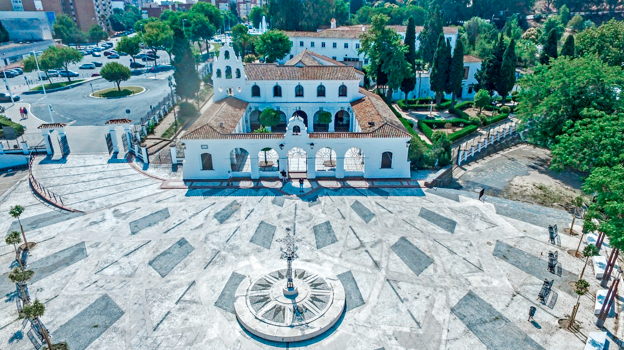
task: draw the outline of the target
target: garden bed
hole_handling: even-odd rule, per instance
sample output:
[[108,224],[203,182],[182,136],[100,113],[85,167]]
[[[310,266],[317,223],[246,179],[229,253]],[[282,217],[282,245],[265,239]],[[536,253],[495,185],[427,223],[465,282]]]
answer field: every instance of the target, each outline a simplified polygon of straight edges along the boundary
[[141,93],[145,91],[145,88],[137,86],[125,86],[119,91],[116,87],[95,91],[92,95],[93,97],[102,98],[120,98],[129,96]]
[[4,131],[3,133],[2,126],[12,127],[15,130],[16,136],[21,136],[24,132],[24,128],[21,124],[17,123],[16,123],[5,117],[0,115],[0,138],[5,138]]
[[[51,90],[60,88],[79,83],[83,82],[85,80],[81,79],[83,80],[75,80],[70,82],[66,81],[62,82],[58,82],[44,85],[46,90]],[[31,89],[30,91],[40,91],[43,89],[41,84]]]

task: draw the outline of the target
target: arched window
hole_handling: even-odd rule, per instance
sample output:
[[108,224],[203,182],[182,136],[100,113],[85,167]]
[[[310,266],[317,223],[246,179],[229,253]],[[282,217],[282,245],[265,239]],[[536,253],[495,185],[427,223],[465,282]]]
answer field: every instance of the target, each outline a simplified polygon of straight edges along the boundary
[[[238,79],[242,78],[241,77],[241,73],[240,69],[237,68],[235,72],[237,80]],[[345,95],[346,97],[346,94]]]
[[202,153],[201,156],[202,170],[214,170],[212,161],[212,157],[210,153]]
[[253,86],[252,87],[252,97],[260,97],[260,90],[259,86],[255,85]]
[[390,152],[384,152],[382,153],[381,168],[384,169],[388,169],[392,167],[392,153]]
[[304,88],[300,84],[296,86],[295,91],[295,96],[298,97],[304,97]]
[[273,93],[274,97],[282,97],[282,90],[281,86],[280,86],[276,84],[273,89]]
[[326,87],[325,89],[324,85],[320,84],[317,88],[317,97],[325,97],[326,95]]
[[343,84],[339,87],[339,97],[346,97],[347,95],[347,86]]
[[233,96],[234,95],[234,91],[233,88],[228,88],[227,90],[227,94],[230,96]]
[[228,79],[232,79],[232,70],[230,66],[226,66],[225,74],[225,78]]
[[222,76],[221,69],[217,69],[216,73],[216,77],[219,78],[223,77]]
[[231,59],[230,58],[230,52],[226,50],[225,52],[224,50],[224,58],[227,60]]
[[294,126],[293,129],[293,133],[294,135],[298,135],[302,132],[301,131],[299,126]]

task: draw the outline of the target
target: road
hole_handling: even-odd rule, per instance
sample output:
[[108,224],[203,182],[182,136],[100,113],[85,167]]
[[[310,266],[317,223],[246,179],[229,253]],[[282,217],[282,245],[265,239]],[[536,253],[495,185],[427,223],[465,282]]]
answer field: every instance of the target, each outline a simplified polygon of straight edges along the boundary
[[[106,99],[90,97],[91,92],[107,88],[114,87],[115,85],[101,78],[94,80],[90,83],[71,89],[47,94],[47,102],[43,94],[29,95],[21,95],[21,101],[30,103],[32,112],[39,118],[47,122],[51,122],[47,108],[48,102],[52,107],[54,121],[70,124],[75,126],[104,125],[107,120],[118,118],[129,118],[136,122],[146,115],[150,109],[150,105],[155,105],[170,93],[167,78],[173,73],[169,72],[163,72],[156,75],[152,74],[132,77],[127,81],[122,83],[122,87],[131,85],[145,87],[146,91],[135,96],[117,99]],[[126,109],[130,109],[130,114],[125,113]]]

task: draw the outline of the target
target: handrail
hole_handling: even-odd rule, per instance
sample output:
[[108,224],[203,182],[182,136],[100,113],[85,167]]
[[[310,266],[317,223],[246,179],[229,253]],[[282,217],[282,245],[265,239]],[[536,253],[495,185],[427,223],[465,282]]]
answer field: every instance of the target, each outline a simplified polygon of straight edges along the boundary
[[36,180],[33,174],[32,170],[32,166],[34,162],[36,155],[34,152],[30,152],[28,167],[29,171],[29,183],[32,189],[39,195],[48,202],[53,205],[61,209],[69,211],[76,212],[76,210],[66,207],[63,201],[62,197],[47,189],[40,183]]

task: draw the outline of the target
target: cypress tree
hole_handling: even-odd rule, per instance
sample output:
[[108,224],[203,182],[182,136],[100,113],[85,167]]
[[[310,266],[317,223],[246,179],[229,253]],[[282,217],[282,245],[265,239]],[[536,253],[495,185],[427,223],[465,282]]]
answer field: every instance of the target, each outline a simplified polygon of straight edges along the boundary
[[175,70],[173,75],[176,83],[176,93],[186,100],[195,96],[199,90],[200,86],[200,80],[196,68],[195,59],[188,41],[184,37],[180,30],[174,30],[174,45],[172,49],[175,55],[173,62]]
[[568,35],[565,41],[561,51],[560,56],[565,56],[570,58],[574,58],[575,56],[575,43],[574,36],[572,35]]
[[464,66],[463,62],[464,50],[462,41],[458,40],[455,48],[453,54],[450,66],[450,71],[448,79],[449,90],[445,92],[452,93],[452,99],[451,106],[455,106],[456,99],[457,95],[461,92],[462,86],[462,82],[464,74]]
[[495,85],[500,76],[500,71],[505,50],[506,50],[503,34],[500,34],[498,40],[493,49],[492,53],[485,61],[481,70],[475,75],[479,83],[479,88],[481,88],[489,91],[491,95],[496,88]]
[[496,90],[501,97],[502,95],[502,104],[504,105],[506,101],[506,98],[510,91],[512,90],[516,80],[515,74],[517,59],[515,51],[515,40],[512,38],[504,54],[500,72],[499,78],[496,85]]
[[407,51],[405,54],[406,60],[412,69],[412,74],[404,79],[401,85],[401,89],[405,94],[405,99],[407,99],[407,95],[410,91],[414,90],[416,82],[415,75],[415,67],[416,59],[415,42],[416,38],[415,33],[415,22],[412,16],[408,21],[405,40],[404,41],[407,47]]
[[4,27],[0,21],[0,42],[8,42],[10,38],[9,39],[9,34],[7,30]]
[[357,12],[363,5],[363,0],[351,0],[350,3],[350,13],[353,14],[357,13]]
[[544,45],[542,53],[540,57],[540,64],[548,64],[550,59],[551,58],[556,59],[558,50],[557,45],[558,40],[556,31],[557,30],[553,29],[549,32],[546,44]]
[[437,42],[439,37],[443,32],[442,16],[437,5],[433,6],[433,1],[429,8],[426,21],[422,32],[419,37],[420,44],[419,49],[420,56],[423,61],[430,66],[432,65]]
[[442,97],[447,84],[449,68],[451,57],[449,57],[449,49],[442,33],[439,38],[437,48],[434,54],[432,70],[431,71],[430,78],[431,90],[435,92],[437,106],[440,105]]

